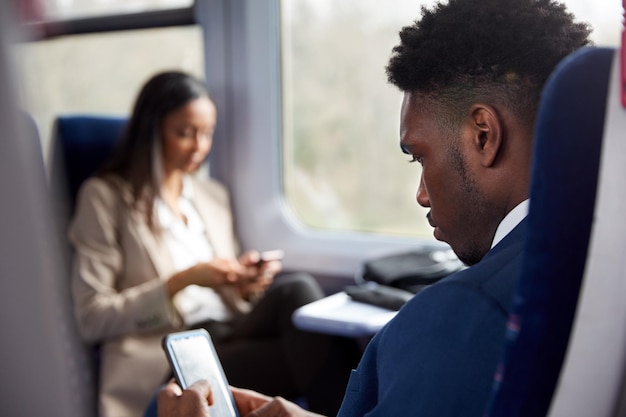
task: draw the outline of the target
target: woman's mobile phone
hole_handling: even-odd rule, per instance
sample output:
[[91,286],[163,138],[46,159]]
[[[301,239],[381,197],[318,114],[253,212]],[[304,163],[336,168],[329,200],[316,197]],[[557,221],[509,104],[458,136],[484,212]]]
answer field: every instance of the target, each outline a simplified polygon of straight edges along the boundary
[[279,260],[283,259],[284,255],[284,251],[279,249],[275,249],[277,250],[271,250],[262,252],[261,251],[259,260],[257,264],[259,265],[265,262],[267,262],[275,260]]
[[211,417],[238,417],[238,412],[225,375],[209,334],[205,329],[195,329],[186,331],[168,334],[162,339],[162,345],[178,384],[184,389],[201,379],[207,380],[211,386],[214,402],[211,408]]

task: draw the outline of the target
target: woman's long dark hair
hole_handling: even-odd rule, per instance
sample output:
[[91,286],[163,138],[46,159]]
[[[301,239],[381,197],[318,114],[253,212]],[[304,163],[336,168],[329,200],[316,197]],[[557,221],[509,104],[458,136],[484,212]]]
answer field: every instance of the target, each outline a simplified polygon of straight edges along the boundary
[[167,71],[155,75],[146,82],[140,91],[133,108],[132,114],[126,126],[116,149],[111,158],[98,173],[99,177],[107,179],[117,176],[121,178],[130,185],[133,199],[133,205],[136,209],[140,200],[145,204],[148,222],[153,228],[153,209],[154,201],[159,191],[155,187],[153,151],[156,145],[160,151],[162,122],[165,116],[194,100],[201,97],[210,97],[207,86],[200,80],[188,74],[178,71]]

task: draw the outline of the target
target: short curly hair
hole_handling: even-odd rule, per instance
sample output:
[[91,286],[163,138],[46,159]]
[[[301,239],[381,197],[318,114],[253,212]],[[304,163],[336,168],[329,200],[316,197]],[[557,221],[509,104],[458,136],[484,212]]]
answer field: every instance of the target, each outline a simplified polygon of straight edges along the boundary
[[574,22],[574,18],[563,5],[552,0],[449,0],[448,4],[438,3],[430,10],[422,6],[422,18],[410,26],[404,27],[400,32],[400,44],[394,47],[386,71],[389,82],[405,92],[417,92],[459,109],[470,100],[480,99],[499,100],[515,111],[521,119],[532,123],[543,85],[559,61],[578,48],[592,44],[588,38],[591,31],[587,24]]

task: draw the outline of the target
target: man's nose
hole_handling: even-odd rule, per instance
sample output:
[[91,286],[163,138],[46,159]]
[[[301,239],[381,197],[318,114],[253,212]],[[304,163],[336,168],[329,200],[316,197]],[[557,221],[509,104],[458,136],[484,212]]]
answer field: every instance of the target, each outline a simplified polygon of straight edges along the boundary
[[416,196],[417,203],[423,207],[430,207],[430,203],[427,191],[424,182],[423,173],[420,177],[419,185],[418,186]]

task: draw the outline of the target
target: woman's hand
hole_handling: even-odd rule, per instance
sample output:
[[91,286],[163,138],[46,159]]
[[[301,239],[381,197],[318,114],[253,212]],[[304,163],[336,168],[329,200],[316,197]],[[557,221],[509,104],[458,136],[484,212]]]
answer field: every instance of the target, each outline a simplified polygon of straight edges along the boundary
[[252,250],[244,253],[239,259],[239,262],[244,265],[256,268],[256,278],[250,281],[243,282],[239,284],[241,294],[244,299],[249,301],[253,301],[259,298],[273,282],[274,278],[282,269],[282,263],[278,260],[264,261],[260,261],[260,252]]
[[167,282],[167,286],[170,296],[172,296],[184,288],[189,285],[197,285],[207,287],[217,288],[224,285],[244,285],[257,279],[258,275],[258,267],[245,265],[234,259],[216,258],[210,261],[197,264],[172,276]]

